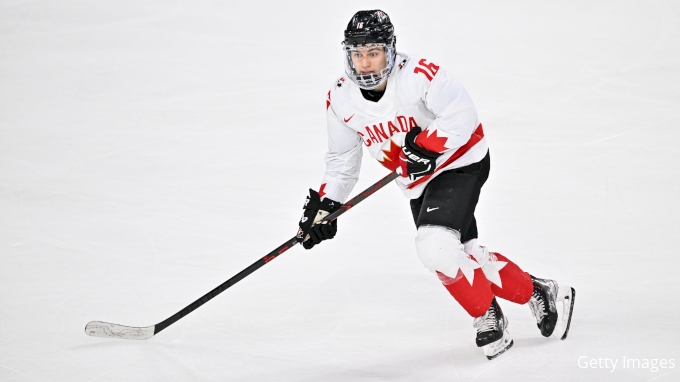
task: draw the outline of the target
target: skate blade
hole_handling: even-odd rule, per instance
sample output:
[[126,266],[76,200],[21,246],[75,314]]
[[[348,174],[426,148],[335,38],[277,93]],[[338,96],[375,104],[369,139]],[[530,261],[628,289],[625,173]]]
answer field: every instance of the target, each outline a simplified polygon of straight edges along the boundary
[[560,285],[557,298],[556,303],[562,303],[562,310],[558,317],[558,321],[552,335],[552,337],[562,340],[566,339],[569,331],[572,317],[575,298],[575,289],[565,285]]
[[488,360],[492,360],[505,352],[513,346],[514,342],[509,333],[507,329],[503,332],[503,337],[497,341],[484,346],[482,348]]

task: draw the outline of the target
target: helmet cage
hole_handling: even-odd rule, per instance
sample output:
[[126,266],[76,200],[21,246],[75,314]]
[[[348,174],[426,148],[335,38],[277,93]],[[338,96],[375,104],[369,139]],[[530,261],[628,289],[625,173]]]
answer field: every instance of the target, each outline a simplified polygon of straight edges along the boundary
[[[394,43],[394,39],[393,38],[390,44],[380,43],[372,43],[357,46],[347,45],[343,42],[343,49],[345,52],[345,71],[347,76],[360,88],[366,90],[372,90],[379,86],[385,81],[387,80],[394,66],[396,54]],[[364,48],[379,47],[383,49],[387,56],[387,62],[385,67],[377,74],[373,73],[367,74],[360,74],[356,69],[352,60],[352,52],[357,50],[359,47]]]

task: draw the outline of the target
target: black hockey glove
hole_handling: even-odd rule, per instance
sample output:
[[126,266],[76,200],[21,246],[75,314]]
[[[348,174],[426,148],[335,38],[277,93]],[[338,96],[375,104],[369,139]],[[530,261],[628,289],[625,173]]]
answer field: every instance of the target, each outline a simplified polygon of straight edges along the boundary
[[403,147],[399,157],[400,166],[402,171],[401,175],[412,180],[434,173],[436,166],[436,160],[441,154],[427,150],[419,146],[415,142],[416,136],[423,130],[419,127],[415,125],[406,135]]
[[337,231],[337,219],[329,223],[325,222],[318,223],[324,218],[339,208],[341,204],[328,198],[321,201],[318,192],[310,189],[310,194],[306,199],[304,207],[304,212],[299,222],[299,229],[296,237],[297,241],[301,243],[305,249],[311,249],[314,245],[318,244],[322,241],[334,238]]

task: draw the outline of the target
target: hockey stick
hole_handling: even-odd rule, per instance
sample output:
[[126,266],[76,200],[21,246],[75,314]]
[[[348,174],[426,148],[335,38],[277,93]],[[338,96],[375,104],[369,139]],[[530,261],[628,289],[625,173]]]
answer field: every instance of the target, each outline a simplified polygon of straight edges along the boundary
[[[85,333],[90,336],[96,337],[143,340],[148,339],[184,317],[224,291],[297,244],[295,237],[293,237],[228,280],[170,317],[153,326],[143,327],[132,327],[98,321],[91,321],[86,325]],[[399,176],[396,171],[394,171],[371,186],[344,204],[337,210],[326,217],[325,221],[333,221],[346,212]]]

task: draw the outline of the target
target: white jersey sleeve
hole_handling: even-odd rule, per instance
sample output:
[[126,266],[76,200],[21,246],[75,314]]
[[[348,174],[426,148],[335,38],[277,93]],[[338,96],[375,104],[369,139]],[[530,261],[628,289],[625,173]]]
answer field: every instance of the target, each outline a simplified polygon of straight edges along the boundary
[[327,197],[337,202],[344,203],[357,182],[359,177],[362,157],[362,141],[356,131],[350,128],[336,115],[331,102],[331,91],[329,91],[326,105],[327,107],[327,124],[328,150],[325,155],[326,169],[319,192],[322,197]]
[[[417,88],[416,92],[424,95],[423,100],[426,108],[436,116],[435,120],[428,126],[423,128],[423,132],[418,136],[416,143],[422,147],[434,152],[443,153],[457,150],[468,142],[480,123],[478,117],[476,109],[470,96],[460,83],[446,71],[433,64],[422,59],[419,61],[413,60],[410,64],[414,66],[416,72],[410,71],[411,85]],[[426,76],[423,72],[428,73],[431,77]]]
[[433,123],[427,127],[427,132],[428,136],[432,134],[436,131],[443,132],[438,136],[443,136],[447,138],[447,148],[455,150],[466,144],[479,124],[476,108],[466,90],[450,75],[446,71],[442,71],[439,75],[434,78],[425,99],[425,103],[437,117]]
[[442,154],[437,158],[434,173],[414,180],[402,177],[397,179],[397,183],[408,198],[418,198],[430,181],[445,171],[475,163],[484,158],[488,151],[488,145],[472,99],[460,83],[446,71],[427,59],[409,55],[410,58],[403,68],[399,77],[406,89],[405,93],[415,95],[432,118],[416,118],[423,131],[414,139],[417,145],[433,152]]

